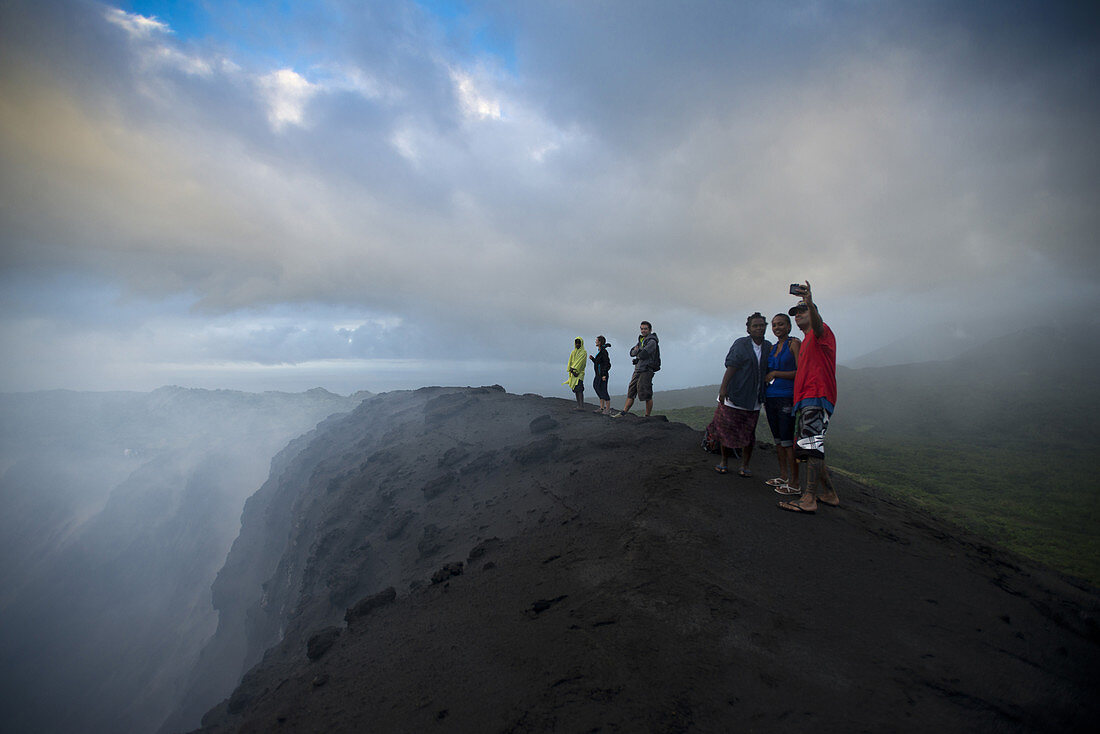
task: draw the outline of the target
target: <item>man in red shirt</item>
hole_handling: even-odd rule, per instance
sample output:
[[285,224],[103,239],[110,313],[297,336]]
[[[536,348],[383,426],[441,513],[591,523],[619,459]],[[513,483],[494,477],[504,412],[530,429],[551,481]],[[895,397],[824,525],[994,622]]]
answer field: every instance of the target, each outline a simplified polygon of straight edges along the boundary
[[824,460],[824,438],[837,397],[836,378],[836,343],[834,334],[822,320],[813,300],[809,282],[805,281],[801,303],[790,309],[789,313],[805,336],[799,353],[794,387],[792,411],[796,413],[797,437],[795,444],[796,460],[806,463],[801,474],[807,485],[798,501],[780,502],[779,506],[787,511],[811,513],[816,511],[818,502],[832,506],[839,506],[839,499],[832,485]]

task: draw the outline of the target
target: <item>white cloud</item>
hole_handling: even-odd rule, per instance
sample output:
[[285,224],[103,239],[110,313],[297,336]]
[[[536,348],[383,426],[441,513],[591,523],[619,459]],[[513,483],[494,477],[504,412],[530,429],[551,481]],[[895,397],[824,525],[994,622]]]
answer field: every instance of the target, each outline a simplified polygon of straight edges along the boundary
[[172,33],[171,27],[154,17],[149,17],[127,12],[117,8],[107,8],[104,15],[109,22],[122,28],[133,38],[148,39],[155,35]]
[[175,68],[189,75],[208,76],[212,74],[217,64],[196,55],[185,53],[172,43],[170,37],[175,34],[168,25],[154,17],[150,17],[129,13],[116,8],[108,8],[104,15],[109,22],[122,28],[126,31],[136,50],[141,68],[154,73],[162,68]]
[[305,124],[304,116],[305,106],[318,91],[318,87],[290,68],[284,68],[261,77],[259,83],[267,103],[269,122],[275,130],[281,129],[287,124],[301,126]]
[[503,116],[501,105],[499,101],[488,96],[481,91],[480,85],[470,74],[456,69],[451,69],[451,78],[463,112],[468,117],[483,120],[502,120]]
[[213,73],[215,65],[201,57],[185,54],[176,49],[161,44],[150,50],[146,59],[150,62],[176,68],[188,74],[202,76],[208,76]]
[[398,89],[381,81],[378,76],[365,69],[349,64],[322,64],[315,69],[319,76],[315,84],[326,92],[349,91],[369,100],[381,100],[392,101],[402,96]]
[[545,142],[537,145],[531,150],[530,155],[533,160],[540,163],[544,161],[547,155],[552,153],[560,149],[561,145],[556,142]]
[[390,145],[403,157],[411,163],[417,163],[419,159],[419,155],[415,141],[417,135],[412,128],[407,126],[399,128],[391,133],[389,140]]

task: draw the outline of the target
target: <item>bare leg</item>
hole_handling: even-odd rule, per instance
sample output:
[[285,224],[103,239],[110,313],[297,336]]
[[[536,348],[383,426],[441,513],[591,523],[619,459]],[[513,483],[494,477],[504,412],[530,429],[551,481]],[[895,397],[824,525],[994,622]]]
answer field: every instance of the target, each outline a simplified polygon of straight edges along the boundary
[[741,470],[747,470],[754,446],[755,441],[742,448],[741,465]]
[[832,484],[830,475],[823,459],[811,459],[815,466],[817,472],[818,485],[817,496],[822,503],[832,506],[839,506],[840,503],[839,498]]
[[729,449],[724,445],[720,445],[720,452],[721,460],[719,464],[717,468],[726,469],[728,466]]
[[780,446],[776,445],[777,460],[779,468],[779,478],[783,480],[786,484],[790,482],[790,475],[788,469],[787,458],[785,450],[786,447]]
[[624,407],[621,413],[626,413],[630,410],[634,403],[634,398],[630,398],[628,397],[625,402]]
[[794,487],[798,487],[799,483],[799,463],[795,460],[793,447],[788,447],[778,446],[777,450],[780,468],[780,477],[786,479],[789,486]]
[[645,416],[649,417],[651,413],[653,405],[653,401],[654,400],[650,399],[646,401],[646,405]]
[[818,478],[813,458],[804,462],[803,471],[803,481],[805,485],[802,490],[802,496],[792,504],[796,504],[806,511],[811,511],[816,510],[817,506],[816,492]]

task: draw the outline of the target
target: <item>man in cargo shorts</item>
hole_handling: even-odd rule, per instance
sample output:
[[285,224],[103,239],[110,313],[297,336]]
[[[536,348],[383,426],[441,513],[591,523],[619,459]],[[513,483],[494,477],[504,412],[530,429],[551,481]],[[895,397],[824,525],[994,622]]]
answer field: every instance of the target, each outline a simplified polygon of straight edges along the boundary
[[788,311],[805,335],[798,358],[798,370],[794,381],[792,410],[796,415],[795,459],[805,464],[801,474],[806,485],[799,500],[779,503],[780,508],[793,512],[814,513],[819,502],[831,506],[839,506],[839,499],[832,485],[824,460],[824,438],[837,397],[836,378],[836,341],[832,331],[822,320],[812,297],[810,285],[807,280],[804,285],[801,302]]
[[631,348],[630,354],[634,359],[635,368],[628,387],[627,396],[623,410],[611,416],[618,419],[629,412],[636,398],[646,403],[645,417],[649,417],[652,411],[653,399],[652,381],[654,372],[659,370],[661,365],[659,345],[657,335],[652,332],[652,325],[647,321],[641,321],[640,326],[640,333],[637,344]]

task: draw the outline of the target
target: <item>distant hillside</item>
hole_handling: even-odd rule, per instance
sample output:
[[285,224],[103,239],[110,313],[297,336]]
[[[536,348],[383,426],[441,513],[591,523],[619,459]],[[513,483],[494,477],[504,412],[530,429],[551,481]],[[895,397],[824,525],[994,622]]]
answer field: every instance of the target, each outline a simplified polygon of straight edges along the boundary
[[12,732],[153,732],[176,702],[187,670],[217,623],[208,590],[238,531],[243,501],[261,485],[276,452],[330,414],[350,410],[370,393],[345,398],[319,389],[300,394],[194,390],[170,387],[147,393],[83,393],[64,391],[0,395],[0,672],[0,729]]
[[860,370],[838,370],[838,382],[843,391],[844,411],[855,418],[847,423],[855,430],[915,434],[925,437],[944,436],[988,446],[1004,446],[1010,442],[1059,440],[1074,443],[1089,433],[1087,405],[1093,404],[1100,395],[1100,372],[1088,368],[1100,355],[1100,344],[1061,330],[1022,331],[984,344],[947,361]]
[[855,369],[948,360],[990,339],[984,329],[984,324],[940,324],[909,333],[885,346],[849,359],[842,360],[843,365]]
[[[719,385],[704,386],[673,390],[655,390],[655,407],[661,410],[683,408],[708,405],[712,406],[716,405]],[[625,401],[625,395],[612,395],[612,406],[617,410],[621,408]],[[644,412],[644,405],[642,405],[642,412]],[[632,409],[637,412],[637,408]]]
[[1088,336],[1100,328],[1100,321],[1095,314],[1074,314],[1075,328],[1069,328],[1065,321],[1036,313],[1031,324],[1003,324],[972,318],[970,314],[961,314],[954,322],[939,324],[905,333],[889,344],[869,352],[841,361],[844,366],[854,369],[949,361],[968,353],[995,352],[999,343],[1033,343],[1037,349],[1071,347],[1071,354],[1079,350],[1095,352],[1094,347],[1087,343]]

